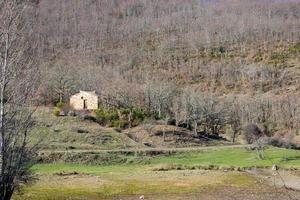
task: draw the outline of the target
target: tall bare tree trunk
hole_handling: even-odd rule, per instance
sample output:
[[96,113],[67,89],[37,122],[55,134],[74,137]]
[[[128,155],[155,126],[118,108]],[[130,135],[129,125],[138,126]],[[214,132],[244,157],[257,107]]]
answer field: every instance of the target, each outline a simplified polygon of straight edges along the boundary
[[0,162],[0,200],[10,200],[14,191],[25,178],[28,174],[29,161],[29,152],[27,147],[28,131],[32,124],[30,107],[29,102],[29,98],[34,80],[34,75],[37,71],[33,69],[34,63],[32,55],[35,54],[31,50],[33,46],[32,40],[31,25],[27,24],[27,18],[31,12],[29,4],[25,1],[19,1],[5,0],[0,2],[0,74]]
[[198,127],[198,123],[197,120],[194,120],[194,135],[197,136],[198,135],[197,131]]
[[[4,181],[4,177],[6,162],[5,147],[4,143],[5,138],[4,125],[4,99],[5,85],[6,79],[5,77],[7,64],[8,52],[8,43],[9,37],[8,33],[6,34],[5,35],[5,42],[4,59],[3,64],[1,68],[1,83],[0,88],[1,86],[0,97],[0,128],[1,136],[0,140],[1,152],[0,156],[1,156],[0,183]],[[7,196],[6,191],[5,189],[1,187],[0,190],[0,198],[7,199],[9,199],[5,197]]]

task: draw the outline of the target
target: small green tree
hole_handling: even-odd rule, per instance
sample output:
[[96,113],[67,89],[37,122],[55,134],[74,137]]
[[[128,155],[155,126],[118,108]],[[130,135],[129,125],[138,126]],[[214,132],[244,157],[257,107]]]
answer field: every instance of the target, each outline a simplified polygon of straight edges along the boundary
[[96,110],[95,109],[96,118],[99,123],[103,125],[107,125],[111,124],[111,125],[115,123],[113,122],[119,120],[119,116],[117,110],[112,108],[100,108]]

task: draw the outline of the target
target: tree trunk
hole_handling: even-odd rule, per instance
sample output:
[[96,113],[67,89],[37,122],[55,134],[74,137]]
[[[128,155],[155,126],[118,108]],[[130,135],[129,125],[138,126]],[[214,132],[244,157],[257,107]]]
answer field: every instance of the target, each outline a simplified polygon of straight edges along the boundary
[[161,116],[161,107],[159,105],[158,112],[158,117],[160,120]]
[[31,127],[32,123],[31,118],[31,101],[28,99],[34,86],[36,70],[34,67],[36,59],[34,50],[35,46],[31,32],[33,24],[27,22],[30,15],[35,16],[36,12],[30,13],[35,9],[24,1],[1,1],[0,18],[0,46],[1,50],[0,67],[0,140],[0,200],[10,200],[16,187],[30,179],[30,173],[27,173],[28,165],[30,161],[30,154],[26,146],[28,140],[27,132]]
[[59,102],[62,103],[63,101],[63,96],[62,92],[60,92],[59,97]]
[[5,198],[6,194],[6,191],[4,181],[3,179],[4,177],[6,163],[5,146],[4,142],[5,138],[4,125],[4,94],[6,86],[6,73],[8,54],[8,48],[9,38],[9,34],[6,34],[5,51],[4,56],[4,60],[1,71],[2,75],[1,80],[0,102],[0,145],[1,149],[0,156],[1,162],[0,175],[0,179],[1,189],[0,187],[1,193],[1,197]]
[[9,200],[13,197],[12,196],[14,189],[9,186],[6,186],[1,184],[0,200]]
[[129,109],[129,114],[128,116],[129,128],[133,127],[132,126],[132,109]]
[[232,143],[235,143],[236,139],[237,131],[235,129],[233,132],[232,139]]
[[194,120],[194,132],[195,136],[199,135],[197,133],[197,124],[198,126],[197,120]]

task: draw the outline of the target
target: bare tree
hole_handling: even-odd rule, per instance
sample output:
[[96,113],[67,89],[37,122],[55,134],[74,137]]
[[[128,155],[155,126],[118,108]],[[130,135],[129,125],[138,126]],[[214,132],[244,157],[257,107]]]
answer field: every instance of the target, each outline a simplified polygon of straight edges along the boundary
[[250,144],[254,144],[257,151],[257,152],[259,159],[263,159],[265,158],[264,153],[264,148],[266,141],[264,137],[263,138],[264,134],[263,133],[256,124],[248,124],[244,129],[245,138],[248,143]]
[[198,125],[203,116],[203,109],[201,106],[202,98],[203,98],[202,94],[191,88],[189,88],[183,93],[184,105],[186,112],[187,110],[188,121],[192,121],[193,123],[193,131],[195,136],[199,135],[198,134]]
[[110,90],[110,94],[114,94],[110,97],[110,106],[120,108],[127,109],[128,113],[127,117],[128,117],[129,128],[130,127],[132,126],[133,116],[133,110],[135,107],[139,107],[141,104],[142,99],[141,94],[141,90],[138,84],[132,84],[123,79],[119,79],[121,80],[116,80],[111,86],[109,89]]
[[68,64],[63,62],[61,63],[57,63],[53,68],[44,71],[44,74],[48,74],[44,77],[46,77],[46,79],[43,84],[46,84],[47,89],[45,92],[50,94],[55,97],[55,99],[59,100],[59,102],[62,102],[66,100],[72,92],[76,91],[76,81],[75,83],[76,76],[74,72],[73,74],[71,67],[67,65]]
[[[177,101],[180,101],[180,109],[172,109],[177,119],[182,121],[187,124],[188,127],[191,126],[196,137],[198,134],[199,130],[202,130],[205,134],[218,135],[221,130],[223,129],[227,122],[228,106],[220,101],[219,98],[211,93],[205,93],[200,91],[196,88],[190,87],[185,88],[180,97]],[[179,124],[179,122],[176,123]]]
[[239,131],[241,131],[242,127],[241,113],[240,109],[241,107],[237,99],[235,98],[230,102],[231,106],[229,110],[228,117],[228,123],[230,124],[232,131],[232,143],[234,143],[236,142],[236,138],[238,134]]
[[153,112],[157,112],[158,116],[158,118],[161,118],[163,112],[165,112],[170,105],[171,100],[174,95],[175,91],[175,85],[172,81],[161,79],[163,78],[154,78],[152,79],[147,81],[145,85],[145,91],[146,101],[149,106],[150,110]]
[[202,124],[204,128],[204,132],[208,134],[215,135],[217,136],[227,123],[227,117],[228,109],[226,105],[220,101],[220,98],[212,94],[207,94],[209,95],[203,95],[203,97],[201,105],[203,112],[203,117]]
[[11,199],[13,192],[18,189],[19,183],[28,181],[28,170],[31,152],[28,146],[28,138],[29,130],[32,125],[32,111],[29,105],[33,92],[35,76],[38,71],[32,66],[35,66],[34,58],[34,40],[32,31],[32,27],[34,20],[34,12],[33,5],[29,4],[25,1],[4,0],[0,2],[0,66],[1,70],[0,75],[0,200],[7,200]]

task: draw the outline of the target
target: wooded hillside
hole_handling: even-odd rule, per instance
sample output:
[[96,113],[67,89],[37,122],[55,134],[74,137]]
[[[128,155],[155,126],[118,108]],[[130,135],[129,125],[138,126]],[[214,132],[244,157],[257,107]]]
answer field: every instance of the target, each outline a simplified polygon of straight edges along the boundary
[[299,90],[300,20],[300,2],[296,0],[255,0],[251,1],[241,0],[119,0],[40,0],[38,4],[37,16],[39,20],[36,32],[36,40],[39,44],[38,53],[42,59],[41,82],[39,89],[39,99],[43,104],[56,103],[60,97],[67,101],[70,94],[80,90],[95,90],[100,94],[102,106],[128,109],[141,108],[162,117],[166,116],[176,120],[176,124],[190,124],[194,126],[205,124],[213,124],[205,129],[213,133],[219,131],[225,121],[237,127],[250,123],[264,124],[264,126],[278,126],[282,129],[289,128],[298,128],[300,124]]

